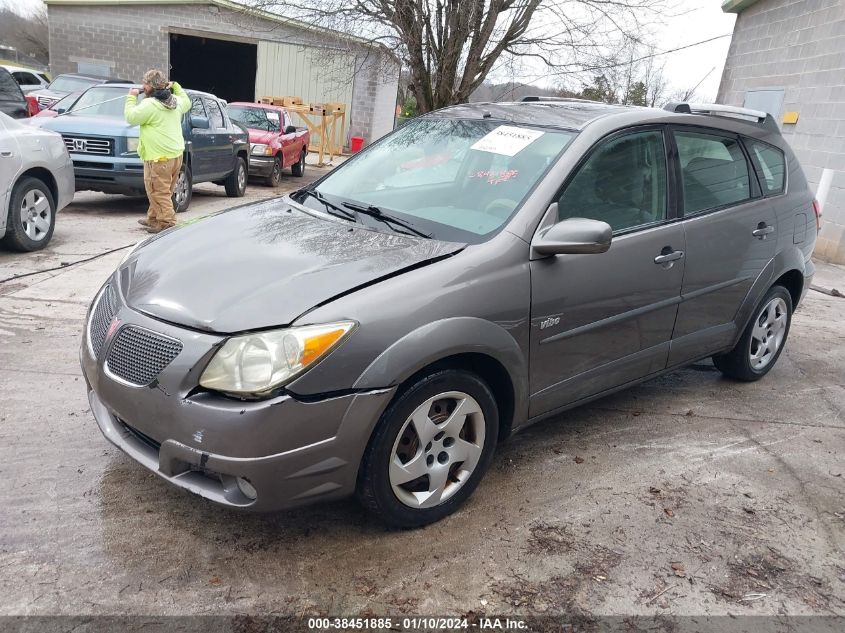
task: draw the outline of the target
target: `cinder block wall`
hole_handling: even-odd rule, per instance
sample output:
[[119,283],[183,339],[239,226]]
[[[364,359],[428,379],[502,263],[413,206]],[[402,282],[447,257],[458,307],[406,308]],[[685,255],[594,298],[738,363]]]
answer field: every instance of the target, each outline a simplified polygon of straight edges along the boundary
[[[784,135],[797,155],[815,192],[824,168],[833,170],[833,182],[824,210],[822,228],[816,248],[816,255],[829,261],[845,264],[845,2],[838,0],[760,0],[738,15],[719,92],[719,103],[742,105],[747,90],[767,88],[784,89],[783,112],[775,113]],[[782,124],[782,114],[789,111],[799,111],[798,124]]]
[[[211,5],[48,5],[50,58],[52,75],[77,71],[79,62],[108,65],[112,76],[138,81],[148,68],[168,69],[170,28],[209,32],[209,37],[220,34],[318,47],[326,43],[319,34],[256,18],[248,17]],[[385,123],[374,118],[374,103],[383,80],[377,71],[377,64],[369,63],[372,53],[362,48],[356,51],[356,68],[361,68],[354,76],[350,134],[372,139],[374,130],[385,131]],[[395,99],[396,83],[393,87]]]

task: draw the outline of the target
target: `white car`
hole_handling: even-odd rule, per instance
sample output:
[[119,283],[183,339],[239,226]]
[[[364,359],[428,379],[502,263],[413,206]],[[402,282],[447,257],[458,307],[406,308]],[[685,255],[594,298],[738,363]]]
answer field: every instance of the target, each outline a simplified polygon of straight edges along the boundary
[[46,88],[50,84],[50,80],[45,73],[26,68],[8,65],[0,65],[8,71],[14,78],[20,87],[21,90],[25,95],[33,91]]
[[59,134],[32,126],[24,125],[0,112],[0,239],[0,244],[8,248],[19,251],[34,251],[45,247],[52,237],[57,212],[69,204],[73,197],[75,187],[73,165],[62,138]]

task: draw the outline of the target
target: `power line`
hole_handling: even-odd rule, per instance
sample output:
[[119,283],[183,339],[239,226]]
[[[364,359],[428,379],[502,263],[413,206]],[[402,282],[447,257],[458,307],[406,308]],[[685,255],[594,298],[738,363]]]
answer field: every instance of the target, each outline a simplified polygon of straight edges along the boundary
[[[733,33],[728,33],[674,48],[656,52],[623,62],[600,66],[596,66],[567,71],[563,71],[552,74],[547,73],[536,77],[530,81],[524,82],[520,82],[520,85],[531,85],[538,81],[551,77],[557,77],[565,75],[573,75],[600,70],[605,70],[632,65],[637,62],[687,49],[728,37]],[[513,92],[518,87],[515,86],[508,91],[498,96],[499,99]]]

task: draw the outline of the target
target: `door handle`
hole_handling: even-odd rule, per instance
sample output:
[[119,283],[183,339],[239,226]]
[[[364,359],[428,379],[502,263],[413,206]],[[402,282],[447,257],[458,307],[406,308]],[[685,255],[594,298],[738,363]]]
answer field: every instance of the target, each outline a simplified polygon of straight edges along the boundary
[[654,263],[660,265],[665,264],[669,264],[684,257],[684,251],[672,251],[670,246],[663,249],[663,253],[654,258]]
[[761,222],[758,224],[758,228],[752,231],[752,235],[762,240],[766,239],[766,236],[774,232],[775,228],[772,226],[768,226],[765,222]]
[[9,158],[9,157],[13,157],[13,152],[11,151],[0,151],[0,157]]

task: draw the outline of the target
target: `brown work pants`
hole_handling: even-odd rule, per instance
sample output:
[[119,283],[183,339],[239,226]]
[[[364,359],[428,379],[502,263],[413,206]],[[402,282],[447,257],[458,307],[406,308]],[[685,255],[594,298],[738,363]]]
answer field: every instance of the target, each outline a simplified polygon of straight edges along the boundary
[[180,157],[159,161],[144,161],[144,182],[149,204],[147,219],[150,226],[154,228],[168,228],[176,224],[176,216],[172,199],[183,160],[181,156]]

